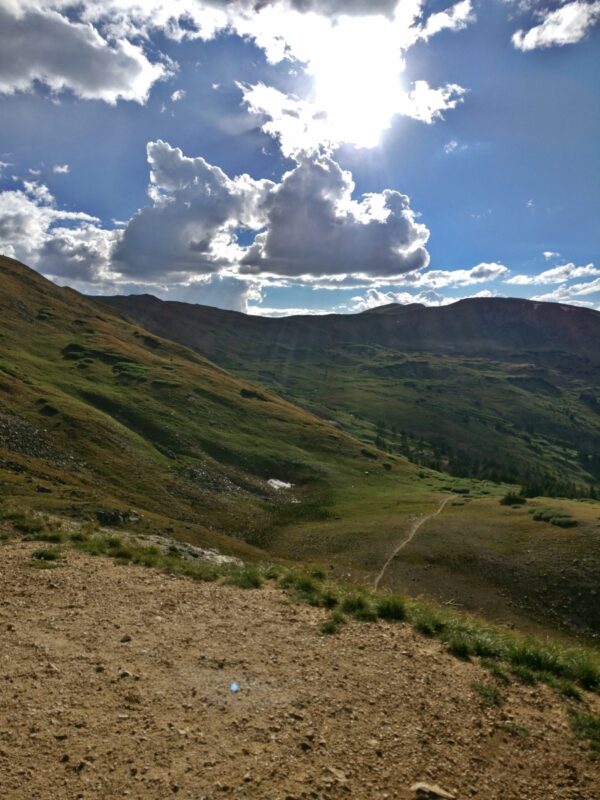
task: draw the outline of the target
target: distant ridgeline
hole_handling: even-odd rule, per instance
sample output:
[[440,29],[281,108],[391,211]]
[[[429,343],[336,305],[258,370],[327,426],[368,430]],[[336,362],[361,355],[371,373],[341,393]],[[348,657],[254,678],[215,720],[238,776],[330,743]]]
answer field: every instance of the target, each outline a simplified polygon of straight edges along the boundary
[[389,305],[356,315],[310,316],[270,319],[196,305],[160,301],[150,295],[98,298],[156,334],[185,344],[222,366],[289,399],[383,451],[402,454],[418,464],[459,475],[520,484],[528,495],[600,497],[600,313],[585,308],[515,299],[483,298],[465,300],[443,307]]

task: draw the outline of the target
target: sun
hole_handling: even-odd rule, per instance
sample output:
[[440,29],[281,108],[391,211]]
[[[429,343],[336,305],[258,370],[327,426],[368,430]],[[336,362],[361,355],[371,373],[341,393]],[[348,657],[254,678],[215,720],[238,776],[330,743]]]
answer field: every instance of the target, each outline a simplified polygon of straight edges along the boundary
[[374,147],[379,143],[382,133],[390,126],[404,95],[401,79],[404,63],[402,51],[394,37],[395,28],[387,20],[377,17],[343,17],[328,30],[321,47],[315,45],[307,70],[314,80],[313,103],[325,116],[332,141],[348,142],[359,147]]

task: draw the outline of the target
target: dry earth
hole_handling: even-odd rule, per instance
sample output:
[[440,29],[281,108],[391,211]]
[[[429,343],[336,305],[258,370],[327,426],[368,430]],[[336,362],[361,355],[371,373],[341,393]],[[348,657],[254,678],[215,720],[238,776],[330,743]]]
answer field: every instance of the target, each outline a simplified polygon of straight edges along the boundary
[[[406,625],[350,623],[334,638],[316,632],[324,611],[292,605],[274,588],[250,591],[165,576],[155,571],[69,551],[57,570],[35,570],[27,562],[34,544],[12,542],[0,547],[0,796],[3,800],[117,798],[220,800],[227,797],[271,800],[356,798],[362,800],[415,798],[410,786],[419,781],[438,784],[458,798],[533,800],[564,799],[595,800],[600,784],[600,763],[587,746],[575,740],[567,721],[567,704],[547,687],[510,686],[500,707],[485,707],[471,685],[491,680],[482,667],[451,658],[440,643],[423,638]],[[598,713],[598,697],[586,699]],[[229,690],[233,680],[240,684],[237,695]]]

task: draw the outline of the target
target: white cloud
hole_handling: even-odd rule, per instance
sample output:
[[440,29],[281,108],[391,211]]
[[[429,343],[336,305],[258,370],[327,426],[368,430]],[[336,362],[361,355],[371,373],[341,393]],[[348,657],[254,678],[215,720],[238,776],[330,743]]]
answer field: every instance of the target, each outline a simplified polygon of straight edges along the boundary
[[[600,277],[592,281],[583,283],[559,286],[550,292],[531,298],[540,301],[566,303],[600,309]],[[596,300],[585,299],[592,295],[598,295]]]
[[520,29],[513,35],[512,40],[514,47],[523,51],[577,43],[583,39],[600,18],[600,2],[584,2],[577,0],[573,2],[568,2],[555,10],[547,9],[540,13],[541,19],[540,23],[526,31]]
[[[288,155],[319,145],[334,147],[343,142],[362,147],[374,147],[395,116],[401,114],[430,124],[441,117],[444,111],[455,108],[466,91],[453,83],[435,88],[424,81],[416,81],[413,87],[403,85],[404,55],[413,44],[444,28],[461,29],[470,19],[470,3],[457,3],[449,12],[440,12],[438,20],[428,32],[427,25],[431,16],[421,25],[425,4],[419,0],[407,0],[397,4],[391,19],[382,15],[360,16],[338,16],[334,19],[314,13],[298,13],[279,3],[268,5],[256,13],[238,16],[233,24],[237,32],[252,38],[274,64],[286,58],[300,62],[312,82],[312,88],[304,98],[287,96],[272,88],[259,85],[243,87],[244,99],[251,111],[267,118],[264,131],[279,139],[284,153]],[[357,3],[352,7],[365,10],[365,3]],[[327,4],[338,9],[346,4]]]
[[553,251],[545,251],[544,250],[543,255],[546,260],[549,260],[560,257],[560,253]]
[[433,289],[438,289],[446,287],[461,287],[494,281],[509,275],[509,268],[497,262],[483,262],[470,269],[438,270],[430,270],[424,273],[415,273],[405,276],[406,282],[416,287],[425,287]]
[[443,148],[445,154],[449,155],[464,151],[468,149],[468,145],[460,143],[456,140],[452,139],[445,144]]
[[185,96],[186,94],[185,90],[181,89],[174,91],[171,95],[171,101],[174,103],[180,102]]
[[484,290],[472,295],[457,297],[449,297],[432,290],[417,293],[389,291],[384,292],[371,287],[364,295],[352,297],[347,310],[351,312],[361,312],[384,305],[395,303],[403,305],[407,305],[416,303],[427,306],[446,306],[465,299],[499,297],[497,293],[491,290]]
[[281,183],[270,191],[263,205],[267,230],[257,235],[255,242],[242,261],[243,269],[249,273],[275,273],[280,275],[297,276],[304,274],[323,275],[357,272],[372,276],[397,275],[427,266],[430,258],[425,247],[430,234],[425,225],[417,221],[408,197],[392,190],[364,195],[361,200],[353,200],[354,184],[350,173],[344,170],[328,155],[299,156],[298,166],[283,176]]
[[54,165],[52,171],[56,174],[66,174],[70,172],[70,168],[69,164],[56,164],[58,165]]
[[234,276],[213,274],[201,280],[191,280],[190,282],[171,285],[165,290],[158,290],[158,294],[165,299],[197,304],[249,313],[250,305],[258,303],[262,300],[261,285],[259,281],[244,280]]
[[470,0],[462,0],[451,7],[443,11],[432,14],[428,19],[423,29],[424,38],[428,38],[444,30],[458,31],[463,29],[476,20]]
[[97,219],[85,213],[64,211],[56,208],[53,198],[46,186],[25,181],[23,190],[0,192],[0,249],[4,254],[21,260],[47,274],[90,277],[99,278],[98,269],[108,269],[110,250],[110,237],[115,235],[99,227]]
[[572,263],[554,267],[544,271],[536,275],[528,275],[522,274],[516,275],[505,281],[507,284],[518,285],[539,285],[563,283],[573,279],[595,276],[600,274],[600,270],[595,267],[592,263],[584,266],[577,266]]
[[45,83],[54,93],[68,89],[82,99],[98,99],[112,104],[121,99],[144,103],[153,84],[170,73],[165,63],[150,63],[140,46],[123,39],[110,43],[90,24],[72,21],[50,8],[38,9],[25,3],[24,8],[15,3],[3,1],[0,5],[0,93],[8,94],[31,90],[36,82]]
[[148,144],[148,159],[151,170],[150,194],[154,205],[144,207],[130,220],[116,249],[114,256],[115,263],[121,272],[130,276],[166,275],[176,273],[211,273],[240,259],[244,253],[236,243],[236,229],[243,228],[258,230],[264,225],[265,219],[262,204],[274,184],[266,180],[256,181],[246,174],[231,179],[218,167],[209,164],[201,157],[191,158],[184,156],[181,150],[159,140]]

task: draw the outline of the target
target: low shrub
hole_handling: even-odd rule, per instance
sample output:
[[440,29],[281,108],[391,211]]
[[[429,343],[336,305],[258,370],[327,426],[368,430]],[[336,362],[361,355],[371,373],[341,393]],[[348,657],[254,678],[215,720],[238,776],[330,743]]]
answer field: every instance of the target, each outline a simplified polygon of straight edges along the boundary
[[520,506],[526,504],[527,500],[520,495],[513,492],[509,492],[503,497],[499,501],[501,505],[510,506]]

